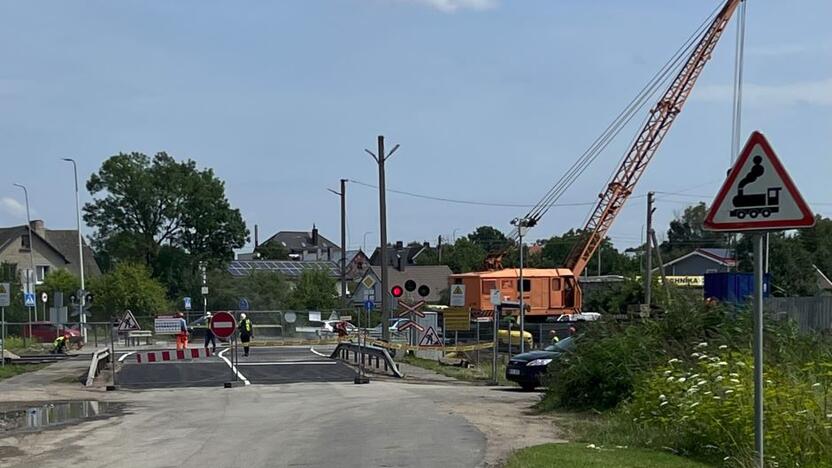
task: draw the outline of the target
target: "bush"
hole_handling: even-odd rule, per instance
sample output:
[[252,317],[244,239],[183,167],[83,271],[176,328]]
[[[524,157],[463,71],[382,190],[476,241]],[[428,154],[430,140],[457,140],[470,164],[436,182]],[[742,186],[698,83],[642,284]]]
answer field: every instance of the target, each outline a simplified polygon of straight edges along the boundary
[[[617,417],[633,423],[639,432],[654,435],[643,441],[646,446],[669,447],[682,453],[724,460],[728,466],[745,466],[751,463],[754,448],[753,415],[753,360],[749,350],[730,350],[726,344],[713,351],[705,341],[691,355],[693,362],[687,363],[678,359],[670,359],[666,365],[658,367],[637,386],[633,399],[624,406]],[[788,365],[770,365],[765,370],[765,440],[767,457],[773,466],[832,466],[832,415],[828,406],[832,368],[831,362],[809,363],[797,372],[790,371]]]

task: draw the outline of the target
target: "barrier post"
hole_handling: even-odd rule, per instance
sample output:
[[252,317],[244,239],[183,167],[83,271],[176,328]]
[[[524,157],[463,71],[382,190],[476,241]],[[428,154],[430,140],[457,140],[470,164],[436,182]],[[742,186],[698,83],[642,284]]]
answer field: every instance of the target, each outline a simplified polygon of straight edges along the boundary
[[[113,335],[114,334],[110,333],[110,338],[109,342],[110,354],[111,369],[112,377],[112,385],[107,385],[106,390],[109,391],[113,391],[117,389],[117,385],[116,366],[115,364],[116,360],[114,349],[114,344]],[[112,316],[110,322],[112,323],[114,319]]]

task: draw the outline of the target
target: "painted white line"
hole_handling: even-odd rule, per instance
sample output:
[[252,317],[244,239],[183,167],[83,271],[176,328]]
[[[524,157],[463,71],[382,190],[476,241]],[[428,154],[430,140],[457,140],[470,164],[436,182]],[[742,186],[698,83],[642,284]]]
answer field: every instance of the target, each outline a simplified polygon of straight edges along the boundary
[[134,350],[123,355],[118,358],[118,362],[123,362],[127,357],[136,353]]
[[319,356],[328,358],[331,357],[324,354],[323,354],[314,349],[314,347],[310,347],[309,350],[313,353]]
[[244,376],[240,372],[226,357],[222,355],[232,348],[227,348],[216,355],[226,362],[226,363],[237,376],[241,380],[244,382],[244,385],[250,385],[250,381]]
[[283,361],[281,362],[247,362],[239,363],[239,366],[269,366],[292,365],[335,365],[339,363],[332,361]]

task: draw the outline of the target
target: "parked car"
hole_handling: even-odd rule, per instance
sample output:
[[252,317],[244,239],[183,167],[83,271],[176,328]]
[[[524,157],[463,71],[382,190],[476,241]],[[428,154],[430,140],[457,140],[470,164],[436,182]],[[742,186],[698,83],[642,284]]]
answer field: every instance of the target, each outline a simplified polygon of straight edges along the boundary
[[555,320],[557,322],[563,322],[586,321],[595,321],[601,319],[601,314],[596,312],[583,312],[585,313],[567,314],[563,314],[558,316]]
[[542,385],[542,378],[548,368],[564,354],[574,349],[574,337],[567,337],[560,341],[541,350],[533,351],[516,355],[511,358],[506,369],[506,379],[517,383],[521,386],[523,390],[530,391],[541,385]]
[[[509,329],[500,329],[498,332],[498,346],[509,346]],[[521,339],[521,333],[519,329],[511,329],[511,348],[520,347]],[[529,331],[524,331],[522,335],[525,342],[525,347],[529,349],[533,347],[533,336]]]
[[342,322],[345,324],[346,330],[348,334],[352,335],[357,331],[357,327],[349,322],[338,320],[325,320],[320,330],[320,334],[323,336],[336,334],[335,327],[337,323]]
[[[78,347],[79,350],[83,344],[83,340],[81,332],[77,326],[69,327],[59,324],[44,321],[42,322],[33,322],[31,325],[31,338],[36,341],[42,343],[52,343],[59,335],[66,334],[70,334],[70,344]],[[30,337],[30,326],[24,325],[22,331],[22,335],[25,339]]]

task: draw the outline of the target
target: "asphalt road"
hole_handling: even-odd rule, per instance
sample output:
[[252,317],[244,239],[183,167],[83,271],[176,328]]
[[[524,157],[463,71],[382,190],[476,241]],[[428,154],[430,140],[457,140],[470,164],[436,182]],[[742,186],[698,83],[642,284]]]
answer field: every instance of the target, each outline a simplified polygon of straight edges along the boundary
[[[344,364],[312,352],[309,347],[254,347],[248,357],[244,357],[240,347],[238,360],[234,362],[238,375],[238,379],[251,384],[272,384],[310,382],[340,382],[353,381],[354,371]],[[234,373],[226,361],[217,356],[189,361],[180,361],[137,364],[132,357],[128,355],[118,376],[118,384],[123,387],[136,389],[217,386],[221,386],[226,382],[234,380]],[[226,351],[220,354],[230,361],[233,352]]]

